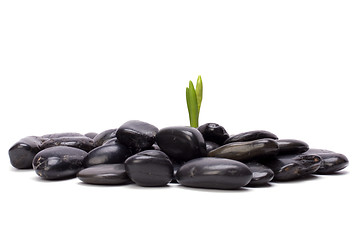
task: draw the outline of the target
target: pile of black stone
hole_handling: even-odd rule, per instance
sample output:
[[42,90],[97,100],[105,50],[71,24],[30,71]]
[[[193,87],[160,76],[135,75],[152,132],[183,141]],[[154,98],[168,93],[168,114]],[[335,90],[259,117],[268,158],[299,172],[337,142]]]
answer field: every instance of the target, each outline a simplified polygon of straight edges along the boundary
[[321,149],[310,149],[306,142],[290,139],[280,139],[272,133],[267,131],[252,131],[230,136],[222,126],[214,123],[208,123],[196,128],[181,126],[164,128],[160,130],[152,125],[141,121],[133,120],[125,123],[117,129],[110,129],[98,134],[90,133],[84,135],[77,133],[66,133],[50,134],[39,137],[31,136],[21,139],[10,148],[9,153],[11,163],[15,168],[22,169],[33,168],[41,178],[49,180],[67,179],[77,177],[82,181],[90,184],[117,185],[134,183],[143,186],[164,186],[171,182],[191,187],[226,189],[238,189],[245,186],[259,186],[266,185],[273,179],[279,181],[288,181],[312,174],[332,174],[348,166],[348,160],[343,154]]

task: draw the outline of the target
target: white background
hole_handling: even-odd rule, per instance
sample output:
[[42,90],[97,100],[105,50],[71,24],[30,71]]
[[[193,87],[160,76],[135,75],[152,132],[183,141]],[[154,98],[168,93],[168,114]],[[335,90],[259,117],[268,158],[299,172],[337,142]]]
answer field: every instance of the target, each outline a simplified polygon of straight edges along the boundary
[[[0,6],[1,152],[1,188],[0,235],[2,239],[257,239],[358,239],[358,137],[358,89],[356,83],[359,78],[359,6],[357,1],[222,1],[158,1],[154,0],[140,1],[13,1],[0,1]],[[160,128],[175,125],[189,125],[185,97],[185,89],[189,80],[195,80],[200,73],[204,83],[204,96],[199,123],[216,122],[224,126],[230,134],[259,129],[271,131],[281,138],[294,138],[306,141],[311,147],[328,149],[346,154],[351,165],[340,174],[313,178],[289,183],[274,183],[271,187],[253,188],[237,191],[202,190],[175,186],[160,188],[143,188],[135,186],[101,187],[84,185],[77,179],[53,182],[41,181],[33,171],[18,171],[11,167],[7,153],[10,146],[22,137],[57,132],[73,131],[84,133],[118,127],[127,120],[137,119],[149,122]]]

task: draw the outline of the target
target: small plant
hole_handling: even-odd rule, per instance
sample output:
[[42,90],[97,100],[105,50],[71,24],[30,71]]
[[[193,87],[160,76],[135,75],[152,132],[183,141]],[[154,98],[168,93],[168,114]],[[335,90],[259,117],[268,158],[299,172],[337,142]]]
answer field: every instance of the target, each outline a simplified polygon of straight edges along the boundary
[[198,122],[201,104],[202,100],[203,92],[203,88],[202,79],[200,75],[199,75],[197,79],[196,88],[194,88],[193,82],[189,80],[189,87],[186,88],[186,95],[187,105],[189,116],[190,122],[190,126],[196,128],[198,127]]

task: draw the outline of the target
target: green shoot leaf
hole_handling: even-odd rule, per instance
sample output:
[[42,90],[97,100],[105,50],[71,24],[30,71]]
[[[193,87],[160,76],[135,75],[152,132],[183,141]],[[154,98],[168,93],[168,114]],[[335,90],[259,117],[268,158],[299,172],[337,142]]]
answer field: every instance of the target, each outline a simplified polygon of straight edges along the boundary
[[189,81],[189,86],[190,87],[186,88],[186,97],[188,110],[189,114],[190,122],[191,127],[197,128],[198,126],[198,119],[199,115],[198,108],[197,100],[196,91],[192,82],[193,81]]
[[198,109],[198,113],[199,115],[202,100],[203,90],[203,85],[201,75],[199,75],[197,79],[196,88],[196,93]]

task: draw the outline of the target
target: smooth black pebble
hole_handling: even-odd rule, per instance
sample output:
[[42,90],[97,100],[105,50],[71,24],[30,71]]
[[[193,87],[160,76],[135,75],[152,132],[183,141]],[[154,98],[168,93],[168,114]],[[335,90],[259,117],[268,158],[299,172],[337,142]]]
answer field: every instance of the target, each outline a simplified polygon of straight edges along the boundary
[[272,139],[258,139],[258,140],[243,142],[235,142],[226,144],[219,147],[209,152],[207,156],[214,157],[227,158],[244,162],[248,162],[262,158],[266,158],[271,157],[276,155],[278,151],[278,145],[276,141]]
[[196,128],[180,126],[178,127],[169,127],[161,129],[157,134],[156,141],[161,150],[169,156],[172,161],[179,163],[189,161],[189,160],[207,155],[206,150],[206,145],[203,136]]
[[61,146],[56,146],[45,149],[41,151],[36,154],[33,160],[33,168],[38,175],[44,179],[51,180],[57,180],[71,178],[76,177],[76,175],[83,167],[83,160],[87,153],[83,150],[71,147]]
[[206,149],[207,153],[208,153],[213,150],[219,147],[220,145],[214,142],[209,141],[205,141],[206,147]]
[[266,185],[272,180],[274,176],[274,172],[271,169],[264,165],[257,162],[248,162],[250,163],[246,163],[246,164],[249,168],[253,174],[253,177],[248,186],[253,187],[262,186]]
[[293,139],[280,139],[276,141],[278,142],[279,150],[278,154],[280,155],[289,154],[297,154],[306,152],[309,148],[308,144],[302,141]]
[[44,149],[57,146],[64,146],[76,148],[83,150],[87,152],[91,151],[94,147],[94,140],[85,136],[64,136],[66,137],[61,137],[51,138],[45,141],[40,145],[41,149]]
[[301,177],[306,176],[315,172],[318,170],[321,164],[321,159],[318,155],[312,154],[301,154],[299,155],[285,155],[277,156],[271,159],[267,159],[261,162],[262,163],[270,168],[274,173],[274,180],[285,181],[296,179]]
[[254,130],[256,131],[251,131],[238,134],[231,136],[223,143],[226,144],[234,142],[240,142],[251,141],[266,138],[274,139],[278,139],[278,137],[274,134],[270,132],[263,130]]
[[248,167],[244,164],[240,162],[228,159],[222,158],[200,157],[187,162],[179,168],[176,174],[176,178],[179,183],[184,186],[200,188],[228,189],[238,189],[246,185],[251,181],[252,177],[252,173]]
[[124,164],[102,164],[94,166],[81,170],[77,175],[78,178],[85,183],[91,184],[106,185],[120,185],[127,184],[132,182],[129,178],[126,172]]
[[304,154],[313,154],[317,155],[322,159],[321,164],[319,168],[315,173],[318,174],[331,174],[341,170],[345,168],[349,165],[349,162],[346,156],[342,154],[333,152],[328,150],[318,149],[310,149]]
[[8,152],[12,166],[19,169],[31,169],[34,156],[41,150],[40,146],[45,139],[41,137],[33,136],[29,136],[22,139],[17,142],[10,148]]
[[124,163],[125,161],[131,154],[129,150],[126,146],[123,145],[118,143],[119,144],[113,144],[105,145],[98,147],[94,149],[88,153],[84,160],[84,167],[88,167],[100,164],[107,164]]
[[94,143],[94,147],[98,147],[103,145],[107,140],[116,138],[116,133],[117,129],[108,129],[96,135],[93,139]]
[[159,130],[158,128],[148,123],[136,120],[132,120],[125,123],[119,127],[116,133],[116,136],[119,142],[127,146],[128,147],[137,151],[151,147],[155,142],[155,137]]
[[220,126],[219,124],[213,123],[206,123],[197,128],[201,133],[206,141],[209,141],[214,142],[220,145],[222,145],[224,142],[226,140],[230,137],[224,127]]
[[156,150],[147,150],[136,154],[130,157],[125,161],[125,165],[126,171],[130,179],[138,185],[142,186],[151,187],[155,187],[164,186],[168,184],[172,180],[173,176],[173,167],[171,162],[168,156],[164,153],[160,151]]

